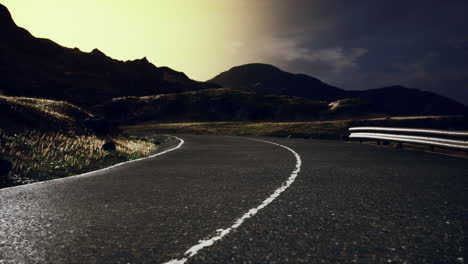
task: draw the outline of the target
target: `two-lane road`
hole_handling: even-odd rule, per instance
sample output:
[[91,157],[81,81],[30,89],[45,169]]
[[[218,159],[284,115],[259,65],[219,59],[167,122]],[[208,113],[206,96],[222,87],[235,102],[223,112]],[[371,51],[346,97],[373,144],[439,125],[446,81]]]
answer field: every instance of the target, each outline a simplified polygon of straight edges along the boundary
[[[81,177],[76,177],[0,190],[0,263],[165,263],[172,260],[186,260],[187,256],[184,252],[201,244],[199,240],[204,239],[208,245],[187,259],[187,263],[323,263],[350,262],[367,263],[392,262],[423,263],[461,263],[465,262],[468,192],[468,161],[464,159],[426,153],[328,141],[272,139],[262,139],[288,146],[290,150],[278,145],[236,137],[192,136],[180,136],[185,142],[180,148],[162,155]],[[259,208],[268,197],[272,198],[262,209],[233,229],[229,229],[252,209]],[[219,240],[211,244],[209,240],[220,235],[221,230],[230,231]],[[285,186],[299,166],[300,174]],[[272,196],[281,186],[286,187],[282,193]]]

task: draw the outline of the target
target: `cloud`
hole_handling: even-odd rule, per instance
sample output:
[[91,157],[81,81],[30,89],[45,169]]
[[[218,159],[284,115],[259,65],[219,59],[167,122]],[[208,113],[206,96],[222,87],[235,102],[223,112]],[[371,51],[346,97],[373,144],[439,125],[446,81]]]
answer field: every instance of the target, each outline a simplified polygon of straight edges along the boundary
[[267,57],[273,58],[275,60],[281,60],[290,63],[298,62],[319,63],[337,73],[357,68],[358,67],[357,60],[368,53],[368,50],[363,48],[348,48],[346,49],[342,47],[322,48],[322,49],[307,47],[303,41],[296,39],[278,38],[267,40],[268,43],[264,45],[263,51]]

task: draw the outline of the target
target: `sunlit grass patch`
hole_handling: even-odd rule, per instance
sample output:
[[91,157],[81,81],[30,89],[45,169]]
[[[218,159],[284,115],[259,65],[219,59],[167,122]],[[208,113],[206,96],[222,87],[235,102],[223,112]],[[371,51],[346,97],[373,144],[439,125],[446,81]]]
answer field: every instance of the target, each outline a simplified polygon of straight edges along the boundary
[[69,103],[65,101],[60,101],[45,99],[25,97],[3,96],[0,95],[0,99],[9,102],[12,106],[19,105],[33,110],[38,111],[55,118],[64,120],[73,121],[77,121],[77,116],[84,117],[91,117],[94,115],[84,109]]
[[102,150],[102,146],[107,141],[92,135],[77,135],[73,133],[51,132],[46,132],[30,130],[26,130],[21,132],[9,132],[0,128],[0,151],[3,157],[11,161],[13,166],[10,176],[13,185],[27,183],[67,176],[97,168],[103,167],[121,161],[139,158],[147,156],[156,151],[156,145],[142,140],[130,139],[120,136],[112,138],[116,145],[116,152],[109,152]]

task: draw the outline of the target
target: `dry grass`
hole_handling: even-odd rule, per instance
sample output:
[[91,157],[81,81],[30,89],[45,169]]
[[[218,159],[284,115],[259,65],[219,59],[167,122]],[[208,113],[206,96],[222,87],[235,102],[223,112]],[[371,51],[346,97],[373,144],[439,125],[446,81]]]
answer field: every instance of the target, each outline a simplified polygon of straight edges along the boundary
[[33,109],[42,113],[53,117],[59,119],[71,121],[76,121],[76,114],[78,113],[82,116],[92,117],[94,115],[84,109],[69,103],[65,101],[59,101],[44,99],[24,97],[0,96],[0,99],[4,100],[12,104],[12,106],[18,105],[23,106],[27,108]]
[[[147,156],[156,151],[156,146],[150,142],[130,139],[123,136],[117,131],[108,134],[106,139],[97,137],[92,128],[87,127],[84,121],[88,118],[93,117],[93,114],[68,102],[34,98],[20,97],[0,96],[0,118],[2,122],[0,126],[0,158],[6,159],[12,162],[13,168],[7,177],[0,177],[0,187],[10,186],[51,179],[82,173],[111,165],[123,161]],[[113,140],[116,144],[117,151],[113,152],[102,151],[103,144],[109,140]]]
[[121,161],[143,157],[155,152],[156,146],[149,142],[137,140],[133,140],[122,137],[112,138],[116,143],[117,152],[109,152],[102,150],[102,146],[105,142],[105,140],[92,135],[75,135],[71,133],[30,131],[26,130],[20,133],[17,132],[13,133],[0,129],[0,153],[14,164],[10,176],[14,182],[13,184],[21,184],[50,179],[66,176],[109,165]]

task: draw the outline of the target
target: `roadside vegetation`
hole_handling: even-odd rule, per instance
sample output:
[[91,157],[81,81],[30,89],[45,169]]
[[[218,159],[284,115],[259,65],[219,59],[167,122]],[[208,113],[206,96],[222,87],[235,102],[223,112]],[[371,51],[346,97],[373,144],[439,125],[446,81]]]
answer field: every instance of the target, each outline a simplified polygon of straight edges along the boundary
[[140,140],[130,139],[121,136],[112,138],[116,144],[116,151],[106,151],[101,148],[107,141],[94,135],[78,135],[55,132],[29,131],[25,131],[17,133],[8,133],[0,128],[0,153],[12,163],[12,168],[10,174],[10,185],[22,184],[68,176],[111,165],[118,162],[145,157],[154,152],[157,148],[154,144]]
[[[91,113],[66,102],[29,98],[0,96],[0,116],[2,120],[0,127],[0,159],[8,161],[12,167],[7,175],[0,175],[0,188],[69,176],[105,167],[120,162],[145,157],[155,152],[157,148],[155,144],[141,139],[129,138],[117,130],[112,130],[105,135],[100,135],[87,125],[86,120],[94,117]],[[103,145],[109,142],[115,145],[115,149],[104,150]]]
[[459,130],[468,130],[468,123],[466,117],[456,116],[428,116],[426,117],[394,117],[366,119],[305,122],[212,122],[190,123],[145,123],[136,125],[120,127],[126,132],[130,134],[143,135],[152,133],[195,134],[223,135],[246,136],[299,137],[304,138],[327,139],[346,139],[349,134],[348,127],[359,126],[423,127],[430,128],[448,129]]

